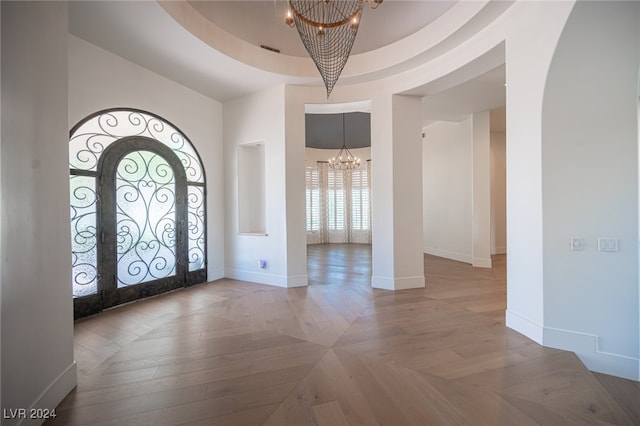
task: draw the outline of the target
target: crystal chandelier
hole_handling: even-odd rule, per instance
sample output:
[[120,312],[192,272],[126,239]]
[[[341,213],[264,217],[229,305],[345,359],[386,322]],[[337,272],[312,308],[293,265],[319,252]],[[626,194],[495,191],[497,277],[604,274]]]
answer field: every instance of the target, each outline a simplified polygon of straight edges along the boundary
[[329,159],[329,168],[335,170],[351,170],[356,169],[360,167],[360,159],[352,154],[350,150],[346,147],[345,124],[345,115],[343,112],[342,116],[342,120],[343,124],[342,128],[343,138],[343,142],[342,147],[338,153],[335,157]]
[[285,22],[291,27],[295,26],[306,49],[316,65],[324,81],[328,98],[342,71],[347,61],[355,39],[365,2],[373,9],[377,8],[383,0],[289,0],[289,9]]

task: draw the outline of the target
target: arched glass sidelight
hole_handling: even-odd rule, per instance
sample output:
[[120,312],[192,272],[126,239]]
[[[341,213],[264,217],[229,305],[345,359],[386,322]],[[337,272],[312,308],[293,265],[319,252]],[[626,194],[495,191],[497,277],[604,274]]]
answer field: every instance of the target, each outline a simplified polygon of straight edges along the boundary
[[70,131],[70,210],[72,245],[72,281],[76,317],[96,312],[105,307],[179,287],[206,281],[206,197],[205,173],[197,152],[183,133],[169,122],[149,112],[124,108],[101,111],[84,119]]

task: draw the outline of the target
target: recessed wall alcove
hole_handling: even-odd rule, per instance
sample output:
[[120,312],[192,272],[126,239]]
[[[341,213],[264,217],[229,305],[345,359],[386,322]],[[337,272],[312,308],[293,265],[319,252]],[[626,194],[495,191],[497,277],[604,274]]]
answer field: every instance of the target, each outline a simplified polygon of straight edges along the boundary
[[263,141],[245,144],[238,147],[238,229],[240,234],[262,235],[266,235],[266,201],[265,178],[265,147]]

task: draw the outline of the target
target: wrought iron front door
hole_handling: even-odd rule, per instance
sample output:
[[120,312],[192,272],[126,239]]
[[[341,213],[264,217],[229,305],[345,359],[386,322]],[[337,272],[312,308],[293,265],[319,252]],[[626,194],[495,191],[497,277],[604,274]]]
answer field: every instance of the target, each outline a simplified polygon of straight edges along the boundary
[[79,318],[99,312],[104,308],[178,287],[203,283],[207,280],[206,213],[206,179],[203,164],[195,148],[183,132],[166,120],[150,112],[127,108],[114,108],[97,112],[84,118],[71,129],[69,143],[72,294],[74,302],[74,317]]
[[103,293],[103,307],[108,307],[185,286],[188,267],[188,251],[186,238],[187,194],[186,176],[179,160],[171,150],[145,138],[134,137],[124,139],[105,150],[98,167],[100,179],[99,185],[101,246],[98,255],[101,260],[98,283]]
[[100,158],[98,166],[98,242],[97,246],[98,268],[97,293],[94,297],[76,298],[76,317],[88,315],[116,305],[157,294],[187,285],[189,269],[187,231],[187,181],[184,168],[172,150],[147,137],[127,137],[109,146]]

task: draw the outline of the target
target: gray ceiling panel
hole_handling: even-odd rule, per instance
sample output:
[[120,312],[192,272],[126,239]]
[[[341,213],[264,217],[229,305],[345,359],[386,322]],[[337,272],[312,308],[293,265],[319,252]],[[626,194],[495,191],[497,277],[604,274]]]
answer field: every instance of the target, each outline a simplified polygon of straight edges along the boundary
[[343,143],[343,114],[344,116],[346,144],[348,148],[362,148],[371,146],[371,134],[370,113],[358,112],[340,114],[305,114],[306,146],[311,148],[328,149],[338,149],[342,147]]

